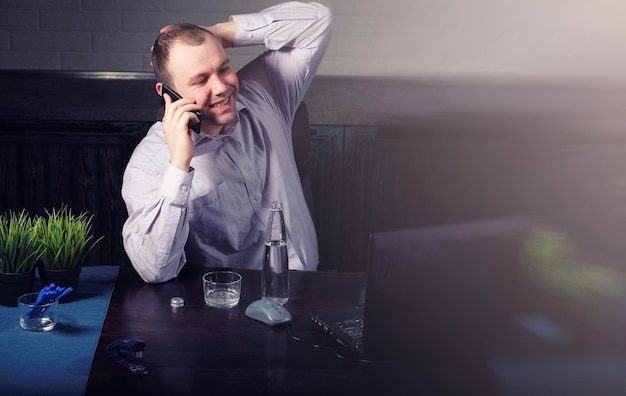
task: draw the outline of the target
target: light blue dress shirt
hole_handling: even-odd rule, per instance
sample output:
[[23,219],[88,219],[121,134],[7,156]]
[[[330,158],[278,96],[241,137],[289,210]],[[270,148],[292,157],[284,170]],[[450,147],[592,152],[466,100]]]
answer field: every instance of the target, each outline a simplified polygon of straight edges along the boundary
[[122,232],[125,249],[135,269],[144,281],[151,283],[163,282],[176,277],[185,264],[218,267],[260,269],[263,261],[265,229],[271,202],[277,200],[283,201],[288,241],[289,267],[296,270],[316,270],[319,262],[316,232],[302,190],[293,152],[291,126],[295,112],[311,82],[328,45],[332,31],[332,17],[328,9],[320,4],[289,2],[252,14],[231,16],[237,27],[234,46],[265,45],[268,50],[239,71],[240,91],[237,99],[238,121],[225,129],[222,135],[193,134],[195,150],[190,166],[194,169],[188,173],[169,165],[169,150],[165,141],[161,122],[156,122],[134,151],[124,174],[122,193],[129,215]]

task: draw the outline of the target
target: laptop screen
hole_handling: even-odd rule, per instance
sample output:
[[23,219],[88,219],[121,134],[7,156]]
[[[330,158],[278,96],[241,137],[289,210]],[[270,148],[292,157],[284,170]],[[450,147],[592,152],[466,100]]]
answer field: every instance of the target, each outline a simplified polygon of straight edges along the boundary
[[479,348],[482,341],[497,329],[511,302],[517,272],[521,239],[534,223],[532,218],[514,217],[371,234],[369,243],[368,274],[365,311],[364,344],[365,354],[371,359],[409,360],[448,353],[460,356],[463,349]]

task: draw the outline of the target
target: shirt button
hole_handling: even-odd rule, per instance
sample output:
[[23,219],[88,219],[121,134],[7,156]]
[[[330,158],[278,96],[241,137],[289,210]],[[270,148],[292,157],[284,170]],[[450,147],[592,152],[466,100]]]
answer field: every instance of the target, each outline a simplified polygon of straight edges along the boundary
[[252,39],[254,36],[255,35],[251,32],[249,32],[248,35],[247,35],[249,39]]
[[252,20],[248,22],[248,26],[250,27],[254,27],[255,25],[254,20],[253,22]]
[[293,258],[295,255],[296,254],[292,251],[290,251],[288,255],[289,258]]
[[245,171],[243,172],[248,172],[250,171],[250,167],[246,165],[247,166],[244,166],[243,170]]
[[187,185],[183,185],[182,184],[181,189],[183,192],[187,192],[189,188],[188,187]]
[[254,201],[258,201],[260,197],[258,196],[260,195],[254,195],[253,199]]

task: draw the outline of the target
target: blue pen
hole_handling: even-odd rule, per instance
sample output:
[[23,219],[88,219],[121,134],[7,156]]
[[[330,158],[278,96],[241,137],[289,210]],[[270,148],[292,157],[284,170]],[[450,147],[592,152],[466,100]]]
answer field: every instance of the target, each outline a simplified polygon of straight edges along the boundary
[[57,287],[52,283],[40,291],[38,298],[36,302],[32,308],[28,312],[26,316],[30,318],[35,317],[42,317],[48,306],[42,307],[42,305],[46,305],[54,302],[59,300],[65,296],[73,291],[73,287],[62,288],[64,287]]
[[58,300],[59,300],[65,296],[73,291],[73,288],[71,287],[69,287],[62,291],[62,293],[55,299]]
[[34,307],[31,307],[27,313],[27,317],[31,318],[34,310],[34,309],[43,304],[48,291],[48,286],[46,286],[39,292],[37,300],[33,306]]

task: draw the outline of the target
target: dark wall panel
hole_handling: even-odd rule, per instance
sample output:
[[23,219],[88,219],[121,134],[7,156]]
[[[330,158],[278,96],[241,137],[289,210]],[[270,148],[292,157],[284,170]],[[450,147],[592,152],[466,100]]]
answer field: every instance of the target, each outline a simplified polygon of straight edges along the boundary
[[0,123],[0,183],[3,192],[0,196],[0,211],[25,209],[34,214],[41,214],[65,204],[77,212],[86,211],[93,216],[94,233],[98,236],[105,235],[104,240],[93,250],[88,259],[88,265],[107,264],[128,264],[121,242],[121,227],[127,216],[125,206],[121,198],[121,183],[124,168],[134,148],[150,125],[145,123],[73,122],[17,122],[5,121]]

